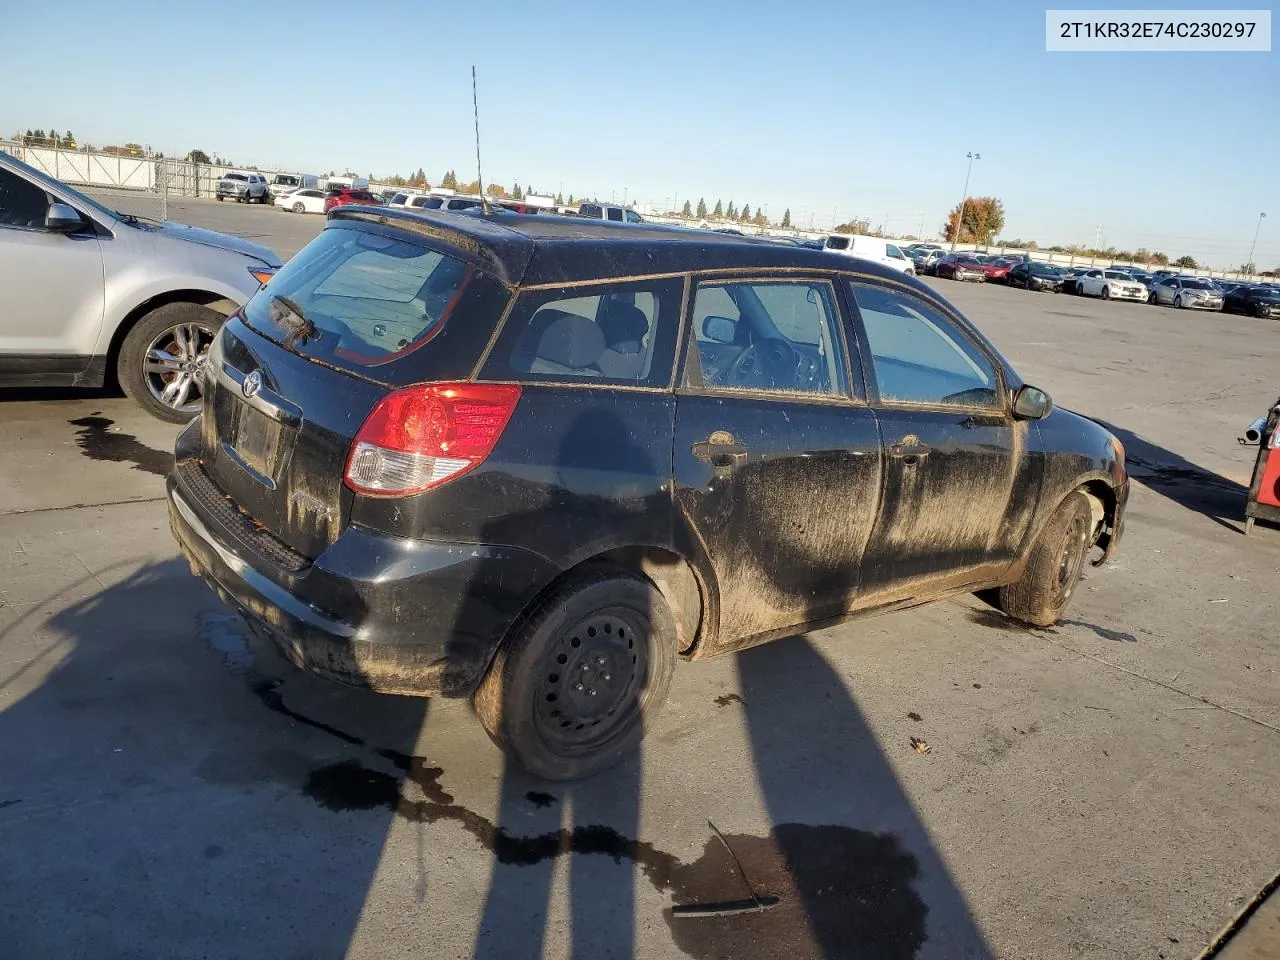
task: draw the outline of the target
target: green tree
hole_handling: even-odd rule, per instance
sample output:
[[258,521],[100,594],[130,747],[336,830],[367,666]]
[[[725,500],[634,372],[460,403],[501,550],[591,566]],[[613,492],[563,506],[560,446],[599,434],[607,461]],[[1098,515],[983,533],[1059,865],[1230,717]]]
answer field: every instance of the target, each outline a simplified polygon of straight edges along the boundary
[[525,195],[517,181],[513,186],[511,193],[511,198],[515,200],[522,200]]
[[554,198],[554,203],[557,205],[564,205],[564,201],[563,197],[561,193],[557,193]]
[[34,132],[33,137],[36,143],[42,143],[45,139],[45,133],[42,129],[38,129]]
[[789,207],[784,211],[784,215],[782,221],[781,226],[788,229],[792,227],[792,222]]
[[1161,252],[1157,251],[1150,254],[1150,261],[1160,265],[1168,265],[1169,261],[1169,257]]
[[769,221],[766,215],[762,212],[758,210],[752,222],[757,226],[761,227],[765,227],[769,226]]
[[71,131],[68,129],[63,137],[63,145],[68,149],[76,149],[77,145],[76,139]]
[[[991,239],[998,234],[1003,227],[1005,219],[1003,204],[999,199],[992,197],[970,197],[952,210],[943,226],[943,237],[949,241],[975,243],[990,243]],[[963,223],[960,222],[963,207]]]
[[1181,268],[1194,269],[1198,268],[1198,264],[1194,257],[1189,255],[1185,255],[1173,261],[1173,265]]
[[567,205],[571,206],[575,206],[575,199],[573,194],[571,193],[568,198]]
[[681,214],[685,218],[692,218],[692,209],[690,201],[686,200],[684,203]]
[[696,208],[696,215],[699,219],[704,220],[708,217],[708,213],[704,198],[700,198]]
[[211,161],[207,153],[199,149],[192,149],[187,156],[187,160],[193,163],[198,163],[209,164]]
[[453,170],[448,170],[442,178],[441,183],[442,187],[450,189],[457,189],[457,183],[456,176]]
[[724,214],[724,210],[721,202],[718,198],[711,214],[712,218],[719,219],[723,218]]
[[730,201],[724,211],[724,216],[731,221],[737,218],[737,212],[733,201]]
[[744,203],[738,218],[743,221],[749,221],[751,217],[749,204]]

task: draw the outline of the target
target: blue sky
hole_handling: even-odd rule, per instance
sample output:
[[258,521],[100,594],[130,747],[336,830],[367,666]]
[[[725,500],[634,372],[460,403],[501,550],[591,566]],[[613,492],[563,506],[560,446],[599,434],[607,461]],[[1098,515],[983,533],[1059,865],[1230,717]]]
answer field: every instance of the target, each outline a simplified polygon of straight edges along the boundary
[[1046,53],[1043,4],[1009,3],[698,2],[487,4],[223,2],[196,5],[114,1],[108,4],[12,4],[4,16],[6,96],[0,97],[0,134],[53,124],[95,144],[138,141],[175,155],[197,147],[244,163],[320,172],[343,167],[384,175],[423,167],[434,182],[449,167],[470,178],[474,170],[470,65],[478,67],[485,180],[647,202],[729,199],[822,228],[860,214],[897,232],[935,231],[962,193],[967,151],[981,151],[969,192],[1002,198],[1007,212],[1005,236],[1092,244],[1100,223],[1104,245],[1190,254],[1221,268],[1244,261],[1260,211],[1266,211],[1256,258],[1264,268],[1280,264],[1280,110],[1280,53]]

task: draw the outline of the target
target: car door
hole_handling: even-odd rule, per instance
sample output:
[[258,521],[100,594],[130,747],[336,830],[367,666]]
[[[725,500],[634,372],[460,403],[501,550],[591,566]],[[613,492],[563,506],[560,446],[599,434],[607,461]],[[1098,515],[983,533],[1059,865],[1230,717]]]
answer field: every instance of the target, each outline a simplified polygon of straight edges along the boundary
[[1077,283],[1077,288],[1081,293],[1092,296],[1100,295],[1103,275],[1101,270],[1091,270],[1081,275]]
[[1042,460],[1038,453],[1039,435],[1027,422],[1013,420],[999,363],[962,320],[940,304],[869,278],[848,281],[848,290],[858,315],[857,333],[866,362],[868,387],[885,445],[883,502],[863,561],[860,603],[874,605],[928,597],[960,585],[985,583],[1000,577],[1018,554],[1039,494]]
[[104,269],[100,238],[86,217],[86,229],[68,233],[47,230],[45,220],[52,198],[40,185],[0,165],[0,289],[6,292],[3,312],[0,316],[0,382],[17,384],[66,382],[88,366],[101,328],[105,302]]
[[1180,283],[1177,278],[1171,277],[1161,282],[1157,290],[1157,301],[1161,304],[1172,304],[1176,295],[1180,289]]
[[864,550],[876,517],[881,483],[881,446],[876,419],[852,373],[840,299],[831,278],[763,275],[756,279],[703,278],[695,285],[686,329],[686,363],[677,401],[673,463],[680,534],[714,571],[719,633],[701,652],[720,652],[839,616],[855,605]]

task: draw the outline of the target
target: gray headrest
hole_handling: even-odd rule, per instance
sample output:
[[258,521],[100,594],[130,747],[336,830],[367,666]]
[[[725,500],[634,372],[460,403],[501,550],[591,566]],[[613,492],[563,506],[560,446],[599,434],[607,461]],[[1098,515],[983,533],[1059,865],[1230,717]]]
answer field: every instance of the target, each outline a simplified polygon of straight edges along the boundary
[[549,310],[539,312],[559,314],[542,333],[535,354],[537,358],[571,368],[584,368],[595,364],[605,349],[604,335],[596,323],[582,316],[561,311]]

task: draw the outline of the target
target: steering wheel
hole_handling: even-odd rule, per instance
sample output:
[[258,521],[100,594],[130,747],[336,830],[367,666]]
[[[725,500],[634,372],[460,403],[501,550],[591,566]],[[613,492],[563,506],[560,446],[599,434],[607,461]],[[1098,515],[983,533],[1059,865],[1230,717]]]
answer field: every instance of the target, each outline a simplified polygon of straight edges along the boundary
[[727,377],[729,383],[744,386],[794,387],[797,364],[797,354],[789,342],[777,338],[764,338],[757,341],[742,351],[732,364]]

